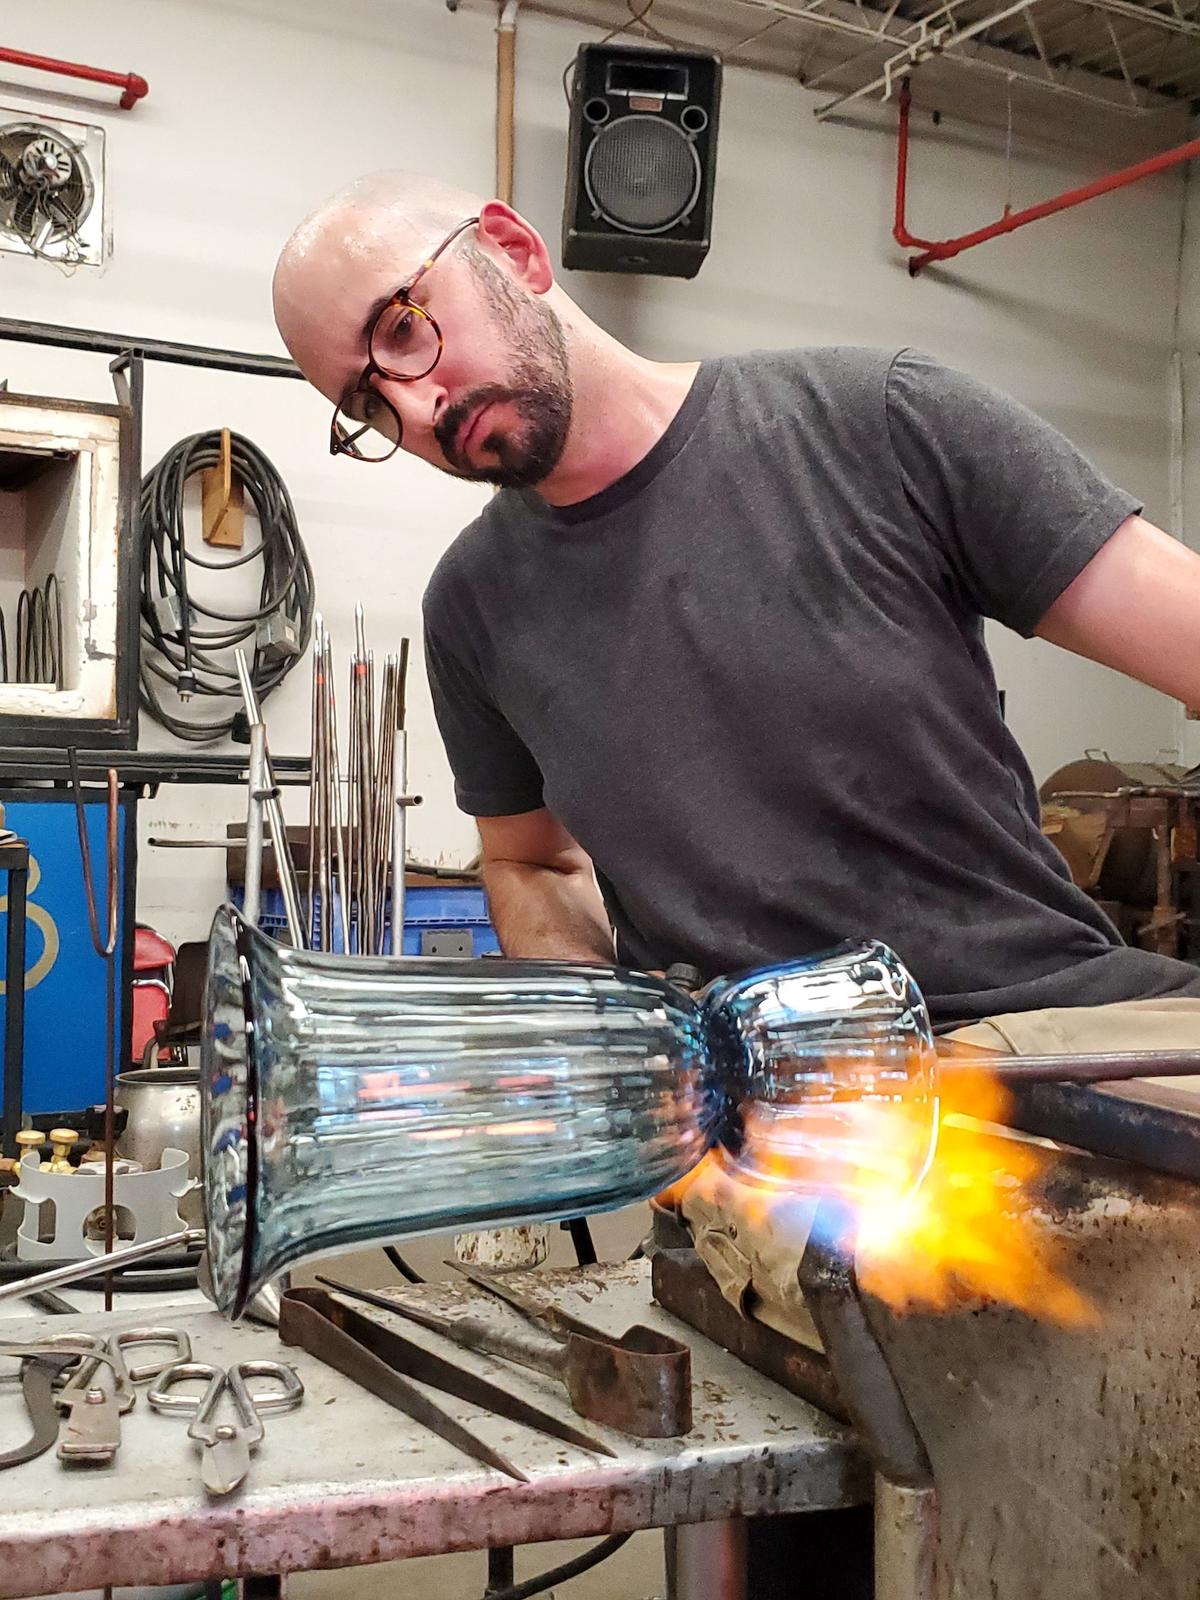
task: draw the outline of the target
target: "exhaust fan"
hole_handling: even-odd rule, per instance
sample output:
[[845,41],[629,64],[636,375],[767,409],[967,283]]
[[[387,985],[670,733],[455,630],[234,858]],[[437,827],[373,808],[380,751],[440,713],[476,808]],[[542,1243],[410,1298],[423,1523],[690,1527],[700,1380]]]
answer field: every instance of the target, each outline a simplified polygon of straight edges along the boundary
[[38,118],[0,107],[0,251],[32,256],[66,266],[102,264],[108,251],[104,218],[104,131],[98,127],[56,119]]

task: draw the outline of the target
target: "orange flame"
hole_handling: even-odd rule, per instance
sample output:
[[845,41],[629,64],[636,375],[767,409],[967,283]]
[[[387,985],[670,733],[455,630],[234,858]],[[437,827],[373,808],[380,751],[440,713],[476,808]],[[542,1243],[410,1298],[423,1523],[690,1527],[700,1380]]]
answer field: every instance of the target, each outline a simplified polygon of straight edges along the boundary
[[[802,1115],[778,1116],[773,1108],[750,1106],[743,1113],[744,1142],[736,1164],[722,1154],[712,1154],[662,1198],[677,1208],[695,1184],[703,1198],[752,1229],[773,1222],[780,1233],[789,1209],[808,1226],[799,1203],[830,1195],[845,1202],[854,1220],[858,1280],[864,1289],[896,1309],[942,1309],[982,1297],[1067,1326],[1095,1321],[1094,1307],[1065,1277],[1052,1241],[1037,1217],[1036,1183],[1053,1159],[1053,1150],[989,1128],[1003,1120],[1010,1095],[995,1074],[974,1065],[943,1072],[937,1109],[914,1097],[806,1107]],[[930,1155],[932,1117],[937,1118],[937,1138]]]

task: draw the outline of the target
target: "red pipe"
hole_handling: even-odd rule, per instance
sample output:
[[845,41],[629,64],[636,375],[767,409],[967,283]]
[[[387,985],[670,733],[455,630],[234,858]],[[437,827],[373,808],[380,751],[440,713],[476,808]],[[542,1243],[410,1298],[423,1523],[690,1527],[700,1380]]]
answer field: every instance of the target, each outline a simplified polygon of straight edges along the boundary
[[918,249],[921,253],[908,259],[909,274],[915,276],[929,263],[946,260],[989,240],[1012,232],[1028,224],[1106,194],[1200,156],[1200,139],[1193,140],[1046,201],[1017,212],[1006,209],[1000,220],[964,235],[937,242],[911,235],[906,226],[907,174],[909,137],[910,90],[906,82],[900,96],[895,218],[892,236],[901,247]]
[[103,69],[33,54],[7,47],[0,47],[0,61],[41,71],[74,77],[122,89],[120,107],[127,110],[132,108],[137,100],[148,94],[149,86],[145,78],[133,73],[122,74]]

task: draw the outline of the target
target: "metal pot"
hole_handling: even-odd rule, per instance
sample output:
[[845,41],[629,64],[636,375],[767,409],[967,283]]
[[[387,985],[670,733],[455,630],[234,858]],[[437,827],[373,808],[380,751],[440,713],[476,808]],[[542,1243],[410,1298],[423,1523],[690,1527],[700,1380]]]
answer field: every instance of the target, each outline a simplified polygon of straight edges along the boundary
[[[196,1070],[185,1068],[153,1068],[120,1073],[116,1080],[116,1101],[128,1111],[128,1123],[118,1142],[117,1153],[141,1163],[145,1170],[158,1170],[164,1148],[183,1150],[188,1156],[190,1178],[201,1179],[199,1074]],[[202,1226],[202,1199],[198,1191],[186,1195],[180,1203],[180,1214],[189,1226]]]

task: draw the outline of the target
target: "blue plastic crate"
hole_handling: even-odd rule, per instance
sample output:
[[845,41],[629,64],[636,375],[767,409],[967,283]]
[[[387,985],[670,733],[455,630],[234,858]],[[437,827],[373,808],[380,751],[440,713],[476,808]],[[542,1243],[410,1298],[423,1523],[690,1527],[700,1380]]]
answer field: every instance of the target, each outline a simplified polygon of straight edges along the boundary
[[[469,884],[410,886],[406,888],[403,954],[420,955],[422,933],[444,930],[450,932],[471,931],[474,956],[499,952],[500,946],[495,930],[489,920],[485,894],[481,887]],[[262,891],[259,925],[263,931],[273,936],[283,931],[287,925],[282,892],[273,888]],[[243,902],[242,888],[230,886],[228,892],[230,900],[241,909]],[[341,929],[335,924],[334,949],[342,949]]]

